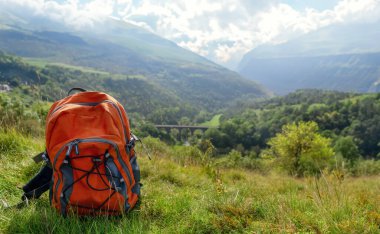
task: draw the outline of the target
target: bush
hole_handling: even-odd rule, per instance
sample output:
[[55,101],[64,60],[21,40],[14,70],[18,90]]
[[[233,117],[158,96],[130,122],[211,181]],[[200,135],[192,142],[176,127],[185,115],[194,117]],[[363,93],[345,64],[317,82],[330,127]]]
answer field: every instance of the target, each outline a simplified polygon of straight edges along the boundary
[[20,101],[20,98],[14,95],[7,96],[7,95],[0,94],[0,123],[2,129],[15,129],[24,134],[35,136],[39,136],[43,135],[44,129],[43,125],[46,118],[47,113],[51,105],[47,103],[41,103],[39,102],[32,105],[28,105],[25,100]]
[[334,148],[334,149],[336,153],[340,153],[343,157],[349,161],[352,166],[356,160],[360,157],[358,146],[355,144],[354,139],[352,136],[347,136],[345,137],[339,137],[335,143]]
[[359,159],[352,168],[351,170],[352,174],[356,176],[369,175],[379,175],[380,173],[380,161],[378,160],[370,159],[372,160]]
[[273,138],[269,140],[268,144],[270,148],[263,152],[263,155],[277,158],[283,168],[291,175],[300,176],[313,174],[317,174],[329,165],[329,162],[334,154],[334,152],[330,145],[330,139],[324,137],[318,133],[318,125],[314,122],[299,122],[298,124],[294,123],[283,126],[281,134],[280,132]]
[[264,168],[266,168],[265,164],[266,160],[261,158],[256,158],[256,154],[252,154],[245,156],[243,156],[240,152],[236,150],[232,150],[229,154],[225,156],[220,158],[217,162],[217,165],[221,167],[228,168],[243,168],[251,170],[256,170],[260,172],[264,172]]
[[[145,147],[144,151],[148,151],[147,152],[143,152],[147,154],[159,156],[159,157],[164,156],[169,154],[169,150],[168,152],[169,147],[163,142],[161,141],[157,138],[149,137],[147,137],[142,140],[142,141]],[[137,152],[141,152],[141,148],[142,148],[137,142],[137,147],[140,147],[136,150],[140,150]]]
[[226,166],[229,167],[235,167],[239,166],[242,162],[243,157],[242,156],[241,152],[240,152],[236,150],[232,150],[227,156]]
[[197,147],[193,146],[175,146],[173,151],[172,160],[178,163],[183,166],[188,165],[202,165],[205,160],[205,154],[200,151]]

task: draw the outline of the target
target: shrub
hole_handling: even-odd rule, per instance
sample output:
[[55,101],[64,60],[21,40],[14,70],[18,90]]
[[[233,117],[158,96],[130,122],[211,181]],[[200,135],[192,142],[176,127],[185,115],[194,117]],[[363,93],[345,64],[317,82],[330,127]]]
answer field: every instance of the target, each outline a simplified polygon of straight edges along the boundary
[[256,157],[256,154],[252,154],[244,156],[240,152],[236,150],[232,150],[229,154],[219,159],[216,164],[217,166],[227,168],[244,168],[250,170],[256,170],[264,174],[264,170],[266,167],[265,163],[268,161],[265,159],[260,158]]
[[357,160],[360,156],[360,155],[358,147],[355,143],[353,137],[349,136],[345,136],[347,137],[339,137],[338,139],[335,143],[334,148],[335,152],[339,153],[353,165],[356,159]]
[[264,153],[264,155],[274,157],[278,159],[282,167],[291,175],[302,176],[308,174],[319,174],[321,170],[328,166],[331,159],[334,154],[334,152],[330,145],[330,139],[324,137],[318,133],[318,125],[314,122],[299,122],[298,124],[294,123],[283,126],[282,132],[277,134],[274,138],[270,139],[268,143],[269,147]]
[[[145,147],[144,150],[148,152],[143,152],[151,155],[164,156],[169,154],[168,149],[169,149],[165,143],[161,141],[157,138],[149,137],[147,137],[142,140],[142,141]],[[141,149],[140,144],[138,144],[136,145],[140,148],[136,149],[141,151]]]
[[352,174],[356,176],[367,175],[379,175],[380,173],[380,161],[378,160],[370,159],[372,160],[359,159],[352,168],[351,170]]

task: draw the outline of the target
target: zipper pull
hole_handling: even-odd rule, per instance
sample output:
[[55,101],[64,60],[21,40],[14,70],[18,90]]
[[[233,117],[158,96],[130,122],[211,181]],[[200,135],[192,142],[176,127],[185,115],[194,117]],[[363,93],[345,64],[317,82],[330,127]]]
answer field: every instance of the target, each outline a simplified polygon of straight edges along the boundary
[[73,143],[71,143],[70,145],[69,143],[66,153],[65,158],[63,162],[63,163],[67,164],[69,161],[70,154],[72,150]]
[[79,155],[79,149],[78,145],[79,141],[75,141],[74,147],[75,145],[75,151],[76,155]]

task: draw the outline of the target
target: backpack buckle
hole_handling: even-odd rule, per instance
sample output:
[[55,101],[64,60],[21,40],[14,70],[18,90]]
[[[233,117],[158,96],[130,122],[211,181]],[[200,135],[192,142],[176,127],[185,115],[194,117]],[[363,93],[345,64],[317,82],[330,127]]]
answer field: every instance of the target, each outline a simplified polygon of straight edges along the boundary
[[135,142],[136,140],[132,137],[131,136],[130,140],[126,146],[127,153],[129,154],[134,147],[135,146]]
[[40,153],[37,155],[33,157],[33,159],[35,163],[40,163],[38,162],[44,161],[49,164],[49,161],[46,150],[45,151]]
[[99,158],[93,158],[92,161],[95,162],[100,162],[103,161]]
[[50,162],[50,161],[47,155],[46,151],[44,152],[43,153],[41,156],[44,161],[49,164]]

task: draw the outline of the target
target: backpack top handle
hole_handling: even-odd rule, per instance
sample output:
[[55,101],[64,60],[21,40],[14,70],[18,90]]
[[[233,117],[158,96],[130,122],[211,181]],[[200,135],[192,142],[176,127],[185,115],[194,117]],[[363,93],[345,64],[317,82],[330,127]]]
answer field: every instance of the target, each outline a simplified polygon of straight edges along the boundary
[[72,88],[68,91],[68,96],[70,96],[70,93],[73,91],[85,92],[88,91],[82,88],[76,87]]

